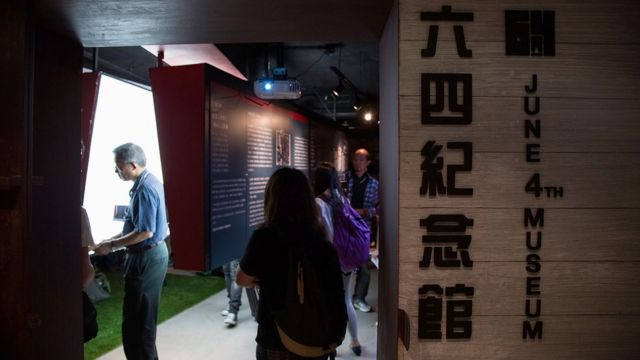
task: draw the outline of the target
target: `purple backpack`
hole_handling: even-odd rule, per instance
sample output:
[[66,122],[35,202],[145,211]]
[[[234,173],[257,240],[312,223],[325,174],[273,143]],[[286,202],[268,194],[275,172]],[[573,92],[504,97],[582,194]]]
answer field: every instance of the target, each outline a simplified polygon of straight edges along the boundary
[[354,210],[346,199],[344,199],[342,209],[338,211],[333,211],[333,229],[334,233],[333,240],[333,244],[337,251],[341,266],[343,270],[349,270],[357,267],[369,259],[370,238],[370,229],[368,223]]

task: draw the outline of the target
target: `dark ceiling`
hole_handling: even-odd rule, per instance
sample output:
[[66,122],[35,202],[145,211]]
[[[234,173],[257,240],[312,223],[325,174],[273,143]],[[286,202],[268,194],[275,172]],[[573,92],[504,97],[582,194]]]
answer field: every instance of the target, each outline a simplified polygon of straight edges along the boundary
[[337,85],[338,77],[329,67],[335,66],[353,83],[369,103],[377,107],[378,93],[378,41],[384,28],[392,0],[356,0],[344,1],[326,0],[319,2],[292,0],[258,1],[242,0],[192,0],[186,1],[164,0],[36,0],[36,15],[49,26],[77,38],[85,47],[85,66],[91,68],[93,57],[92,47],[98,48],[98,69],[143,84],[149,84],[148,69],[156,65],[156,58],[138,45],[214,43],[250,81],[265,75],[265,55],[271,67],[276,67],[278,51],[289,76],[298,78],[303,88],[303,98],[292,102],[309,111],[356,129],[375,129],[377,121],[367,122],[361,120],[361,113],[353,110],[353,94],[331,97],[331,89]]

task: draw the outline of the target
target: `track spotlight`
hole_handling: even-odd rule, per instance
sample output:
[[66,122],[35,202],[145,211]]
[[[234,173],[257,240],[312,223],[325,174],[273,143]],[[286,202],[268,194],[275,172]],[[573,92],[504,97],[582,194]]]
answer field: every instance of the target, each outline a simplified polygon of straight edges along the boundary
[[341,81],[339,81],[337,86],[332,89],[332,92],[334,96],[339,96],[345,89]]
[[361,96],[356,95],[354,99],[353,105],[353,109],[357,111],[358,111],[362,108],[363,104],[362,99],[359,97]]

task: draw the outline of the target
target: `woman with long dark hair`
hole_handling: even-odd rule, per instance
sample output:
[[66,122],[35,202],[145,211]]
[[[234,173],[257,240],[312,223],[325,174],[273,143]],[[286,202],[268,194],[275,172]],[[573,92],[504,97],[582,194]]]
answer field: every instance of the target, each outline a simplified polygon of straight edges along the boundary
[[[264,204],[264,223],[253,234],[248,244],[238,270],[236,282],[243,287],[260,286],[260,294],[257,320],[258,324],[256,356],[258,360],[278,360],[327,359],[329,354],[313,357],[302,357],[287,350],[281,340],[275,320],[275,314],[288,310],[284,306],[287,289],[287,278],[290,265],[290,256],[296,251],[302,251],[317,274],[319,286],[323,287],[331,309],[343,309],[333,316],[342,317],[342,337],[344,333],[344,325],[347,316],[342,301],[344,295],[340,283],[340,266],[336,251],[328,240],[324,227],[320,221],[311,188],[305,175],[297,169],[281,168],[272,175],[266,186]],[[311,324],[300,324],[301,328]]]
[[[316,202],[320,210],[321,218],[326,227],[329,238],[333,243],[333,235],[334,231],[333,222],[333,214],[341,212],[343,206],[348,206],[348,201],[344,195],[339,183],[337,173],[333,165],[327,162],[322,162],[314,169],[313,182],[314,192],[316,196]],[[356,356],[360,356],[362,351],[357,332],[358,328],[356,314],[351,300],[355,269],[343,269],[342,270],[343,287],[348,318],[348,331],[351,338],[350,348]]]

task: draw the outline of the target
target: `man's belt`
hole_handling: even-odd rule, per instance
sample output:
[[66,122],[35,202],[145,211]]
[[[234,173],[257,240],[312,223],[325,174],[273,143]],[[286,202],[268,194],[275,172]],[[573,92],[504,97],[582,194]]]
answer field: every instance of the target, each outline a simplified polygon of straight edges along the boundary
[[130,254],[134,254],[141,253],[148,250],[153,248],[164,242],[163,240],[152,243],[143,245],[144,246],[136,246],[136,245],[129,247],[126,248],[126,252]]

